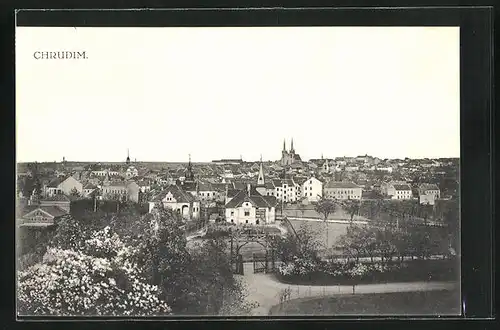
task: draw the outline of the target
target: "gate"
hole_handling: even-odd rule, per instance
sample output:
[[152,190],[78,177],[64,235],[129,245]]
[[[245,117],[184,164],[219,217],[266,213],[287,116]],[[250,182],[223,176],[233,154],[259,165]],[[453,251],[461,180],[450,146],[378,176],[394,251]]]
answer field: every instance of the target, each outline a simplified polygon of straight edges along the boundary
[[254,273],[262,273],[263,271],[265,274],[268,270],[268,264],[267,253],[265,254],[259,254],[253,253],[253,263]]

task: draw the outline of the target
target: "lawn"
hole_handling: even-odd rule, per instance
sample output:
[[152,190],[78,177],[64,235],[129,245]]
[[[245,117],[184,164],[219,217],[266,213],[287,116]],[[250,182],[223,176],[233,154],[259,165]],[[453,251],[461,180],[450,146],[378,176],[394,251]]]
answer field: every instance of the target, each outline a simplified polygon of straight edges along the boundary
[[[316,218],[323,219],[323,215],[316,212],[313,206],[309,205],[305,207],[303,211],[299,209],[294,205],[286,207],[283,212],[283,215],[287,215],[288,217],[311,218]],[[346,221],[350,220],[350,215],[342,208],[338,207],[334,213],[329,215],[327,219],[334,220],[342,220]],[[353,220],[361,220],[365,221],[370,219],[365,218],[361,216],[355,215]]]
[[308,298],[291,300],[281,305],[274,306],[270,311],[269,315],[384,315],[456,315],[460,314],[461,306],[459,293],[455,291],[446,291],[413,292],[405,292],[377,294],[341,295],[317,298]]
[[[297,230],[303,225],[308,227],[312,231],[316,233],[318,241],[326,247],[326,228],[324,222],[311,221],[303,220],[290,220],[291,223],[295,230]],[[344,235],[349,225],[347,224],[332,223],[328,223],[328,243],[329,247],[333,247],[337,243],[340,236]]]

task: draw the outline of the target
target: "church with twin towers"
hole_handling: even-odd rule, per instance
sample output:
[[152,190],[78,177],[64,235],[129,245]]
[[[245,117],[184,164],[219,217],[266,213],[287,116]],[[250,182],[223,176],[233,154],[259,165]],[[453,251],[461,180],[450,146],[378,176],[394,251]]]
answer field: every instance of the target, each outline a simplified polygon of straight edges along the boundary
[[293,141],[293,137],[291,140],[290,150],[288,151],[287,152],[286,145],[286,141],[284,138],[283,145],[282,155],[281,162],[281,166],[289,166],[293,164],[293,163],[300,162],[302,161],[300,155],[296,153],[294,148]]

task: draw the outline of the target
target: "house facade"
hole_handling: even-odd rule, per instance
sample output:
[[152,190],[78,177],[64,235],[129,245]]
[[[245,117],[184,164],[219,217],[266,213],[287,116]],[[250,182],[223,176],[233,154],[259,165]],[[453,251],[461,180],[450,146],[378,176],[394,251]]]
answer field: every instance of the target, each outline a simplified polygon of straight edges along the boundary
[[439,187],[435,184],[421,184],[418,188],[418,189],[419,196],[426,195],[433,195],[435,200],[440,198],[440,191]]
[[330,199],[335,199],[344,200],[351,199],[360,200],[362,195],[362,191],[363,189],[359,186],[351,182],[346,182],[330,181],[325,185],[324,190],[323,197]]
[[151,212],[156,202],[161,202],[165,209],[170,209],[176,212],[181,215],[183,219],[188,220],[192,220],[199,219],[200,215],[200,202],[195,199],[191,194],[185,191],[180,187],[176,185],[173,185],[168,187],[164,190],[158,195],[149,203],[149,211]]
[[62,194],[70,195],[74,189],[80,194],[84,193],[83,192],[83,184],[71,176],[64,178],[57,178],[48,183],[45,187],[45,195],[50,197],[55,195]]
[[275,222],[275,217],[276,207],[278,203],[276,198],[273,196],[263,196],[257,192],[254,188],[248,187],[247,189],[239,190],[234,197],[230,198],[228,203],[225,206],[225,218],[227,222],[238,224],[242,224],[261,225],[273,223]]
[[32,205],[27,207],[21,212],[21,216],[18,220],[18,225],[21,227],[36,228],[40,228],[49,227],[55,224],[54,223],[55,219],[69,213],[69,211],[64,210],[57,206],[36,205]]
[[307,198],[308,201],[317,201],[322,198],[323,194],[323,182],[314,177],[310,177],[310,178],[303,182],[302,186],[301,187],[301,193],[302,197]]
[[121,182],[111,182],[103,185],[102,190],[102,195],[103,199],[118,200],[124,201],[129,200],[137,203],[139,200],[139,194],[140,188],[137,183],[133,182],[119,181]]
[[387,189],[387,195],[391,197],[391,199],[404,200],[412,199],[413,196],[411,187],[407,184],[391,184]]

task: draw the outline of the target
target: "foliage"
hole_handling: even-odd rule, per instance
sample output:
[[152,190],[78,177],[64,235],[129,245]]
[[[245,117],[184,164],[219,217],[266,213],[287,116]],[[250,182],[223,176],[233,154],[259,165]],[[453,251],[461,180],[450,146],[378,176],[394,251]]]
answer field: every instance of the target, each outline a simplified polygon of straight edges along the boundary
[[350,216],[350,220],[352,223],[355,214],[359,211],[360,207],[360,201],[358,200],[348,200],[343,203],[343,208],[347,211]]
[[327,220],[329,215],[334,213],[336,210],[337,206],[334,201],[325,198],[321,198],[317,203],[315,206],[315,211],[318,213],[323,215],[324,220]]
[[79,191],[75,188],[74,188],[70,191],[70,195],[76,197],[80,197],[80,195]]
[[276,251],[276,254],[280,260],[285,263],[294,260],[295,257],[301,258],[305,258],[310,260],[314,260],[318,259],[318,251],[321,247],[321,243],[317,240],[317,234],[304,224],[296,230],[296,237],[294,233],[289,231],[285,237],[277,236],[272,239],[271,244],[272,248]]
[[[189,250],[187,248],[187,242],[180,227],[182,223],[181,219],[175,215],[173,211],[155,207],[150,217],[150,226],[145,229],[145,234],[140,246],[141,264],[145,267],[148,280],[162,288],[160,295],[169,305],[175,314],[203,315],[205,314],[216,315],[227,309],[240,310],[245,309],[243,288],[237,283],[233,277],[225,239],[208,240]],[[242,303],[237,307],[237,302]]]
[[158,288],[147,283],[141,274],[141,270],[133,259],[135,250],[125,245],[116,234],[111,234],[108,226],[101,231],[93,233],[90,239],[86,240],[80,245],[73,245],[74,249],[49,248],[44,256],[43,261],[23,271],[18,272],[19,310],[21,314],[30,315],[163,315],[170,313],[170,308],[166,303],[158,299]]

